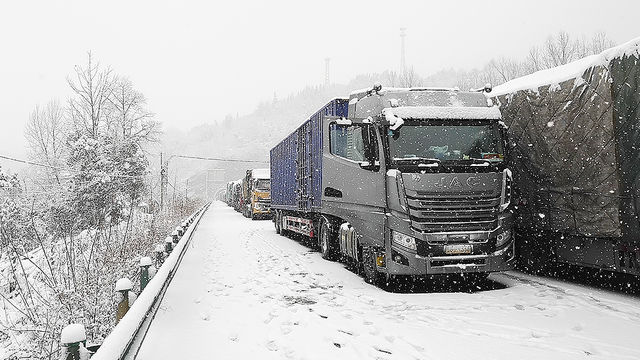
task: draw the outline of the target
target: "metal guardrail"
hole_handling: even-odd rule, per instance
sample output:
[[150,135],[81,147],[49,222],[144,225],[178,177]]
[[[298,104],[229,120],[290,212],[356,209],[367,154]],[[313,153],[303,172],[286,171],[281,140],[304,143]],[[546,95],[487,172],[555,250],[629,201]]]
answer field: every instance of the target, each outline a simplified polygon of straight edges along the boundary
[[93,360],[108,359],[132,360],[136,358],[150,327],[161,304],[165,294],[187,251],[189,245],[202,217],[210,205],[208,203],[191,216],[196,218],[185,232],[176,246],[147,286],[127,313],[109,335],[92,358]]

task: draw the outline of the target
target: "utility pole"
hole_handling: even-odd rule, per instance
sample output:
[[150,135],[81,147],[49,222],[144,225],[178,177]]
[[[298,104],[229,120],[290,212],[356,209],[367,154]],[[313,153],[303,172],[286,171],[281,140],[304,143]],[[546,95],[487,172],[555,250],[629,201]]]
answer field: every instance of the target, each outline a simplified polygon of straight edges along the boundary
[[161,151],[160,156],[161,169],[160,172],[161,177],[160,202],[160,209],[162,210],[164,207],[164,203],[166,192],[166,188],[168,181],[167,166],[168,165],[164,163],[163,158],[163,154]]
[[405,48],[406,28],[402,27],[401,29],[400,27],[401,46],[401,50],[400,67],[401,75],[404,76],[406,75],[406,65]]
[[172,207],[172,213],[175,212],[176,205],[176,187],[178,186],[177,183],[177,171],[174,176],[173,194]]
[[325,87],[328,87],[330,84],[330,58],[326,57],[328,58],[323,59],[325,60],[325,76],[324,83]]

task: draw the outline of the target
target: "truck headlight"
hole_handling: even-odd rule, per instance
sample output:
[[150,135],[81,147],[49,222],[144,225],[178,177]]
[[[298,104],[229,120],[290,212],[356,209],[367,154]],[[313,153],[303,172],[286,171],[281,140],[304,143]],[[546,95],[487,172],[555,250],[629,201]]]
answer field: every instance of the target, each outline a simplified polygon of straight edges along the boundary
[[404,248],[406,248],[412,250],[417,250],[416,239],[413,237],[394,231],[392,231],[392,243],[393,243]]
[[511,230],[507,230],[497,235],[496,242],[496,247],[498,248],[505,244],[511,240]]
[[501,201],[500,210],[501,212],[505,210],[509,207],[511,200],[513,181],[513,177],[512,172],[508,169],[503,170],[503,183],[501,197]]

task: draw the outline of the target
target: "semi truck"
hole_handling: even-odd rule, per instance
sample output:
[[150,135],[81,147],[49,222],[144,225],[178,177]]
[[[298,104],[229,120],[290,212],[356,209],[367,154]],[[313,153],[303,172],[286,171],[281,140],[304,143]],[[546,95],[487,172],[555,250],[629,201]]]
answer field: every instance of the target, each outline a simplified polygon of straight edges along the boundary
[[270,151],[272,210],[276,233],[284,234],[297,233],[310,238],[326,260],[340,258],[358,264],[368,282],[382,285],[404,276],[425,278],[442,274],[463,274],[469,278],[482,278],[493,272],[512,269],[514,261],[513,212],[510,200],[512,180],[505,131],[498,108],[489,104],[484,92],[464,92],[453,89],[405,88],[384,88],[377,83],[373,88],[352,93],[349,97],[331,100]]
[[544,70],[509,82],[495,88],[492,97],[500,107],[507,127],[513,162],[516,211],[516,231],[518,236],[519,264],[524,271],[554,273],[569,265],[609,272],[640,276],[640,146],[640,38],[614,48],[560,67]]
[[237,180],[233,182],[232,204],[232,205],[237,212],[242,212],[244,202],[242,194],[242,179]]
[[235,182],[231,181],[226,184],[226,189],[224,198],[224,202],[229,206],[233,206],[233,189],[234,183]]
[[271,211],[270,207],[271,203],[270,188],[270,169],[248,169],[242,181],[242,190],[244,202],[243,211],[243,215],[254,220],[260,218],[265,218],[270,217]]

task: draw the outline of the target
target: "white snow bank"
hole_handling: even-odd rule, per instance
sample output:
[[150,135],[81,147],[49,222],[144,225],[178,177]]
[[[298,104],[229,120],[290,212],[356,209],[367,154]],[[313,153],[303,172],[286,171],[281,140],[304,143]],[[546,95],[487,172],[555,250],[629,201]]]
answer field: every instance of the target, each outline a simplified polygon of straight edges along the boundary
[[131,290],[133,287],[132,283],[129,279],[125,278],[121,278],[123,279],[119,279],[116,283],[115,289],[116,291],[120,291]]
[[149,257],[143,257],[140,259],[139,266],[148,266],[152,265],[152,259]]
[[[107,337],[97,352],[91,360],[114,359],[120,358],[124,350],[142,322],[145,318],[148,311],[162,288],[164,283],[174,268],[187,241],[180,241],[170,255],[165,261],[156,274],[150,281],[145,289],[137,298],[126,314]],[[196,227],[194,226],[187,230],[184,236],[190,236]],[[203,211],[197,216],[201,217],[205,212]]]
[[542,86],[560,83],[572,79],[581,77],[586,70],[595,66],[605,66],[610,63],[613,59],[625,56],[634,56],[640,59],[640,36],[622,45],[608,49],[599,54],[589,56],[562,66],[539,71],[529,75],[512,80],[496,87],[492,91],[489,96],[493,97],[511,93],[522,90],[536,90]]
[[382,111],[388,114],[390,112],[399,117],[405,119],[462,119],[466,120],[481,119],[501,119],[501,113],[497,107],[462,107],[428,106],[405,106],[407,107],[386,108]]
[[69,344],[84,341],[86,340],[86,334],[84,325],[80,324],[69,324],[62,330],[61,335],[61,344]]
[[253,169],[252,172],[252,177],[255,179],[270,179],[270,169]]

